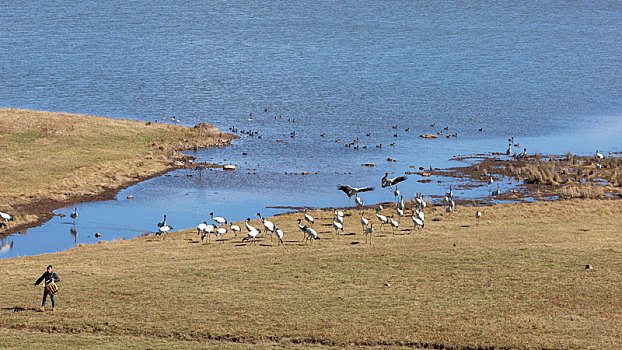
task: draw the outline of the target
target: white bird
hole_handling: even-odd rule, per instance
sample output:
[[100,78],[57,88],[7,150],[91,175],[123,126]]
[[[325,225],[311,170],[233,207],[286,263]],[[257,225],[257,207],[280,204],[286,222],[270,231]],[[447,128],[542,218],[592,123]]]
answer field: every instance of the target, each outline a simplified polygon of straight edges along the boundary
[[[166,214],[164,214],[163,221],[158,223],[157,226],[160,227],[165,226],[167,225],[166,220]],[[77,217],[77,212],[76,215]],[[71,215],[70,216],[71,218]]]
[[237,233],[241,231],[241,228],[237,225],[232,224],[234,223],[230,223],[230,228],[232,232],[233,230],[234,234],[234,238],[237,237]]
[[251,225],[249,224],[251,223],[249,223],[251,219],[249,218],[247,218],[245,224],[245,228],[246,226],[247,231],[250,231],[248,232],[255,230],[253,231],[257,231],[257,229]]
[[479,221],[482,215],[482,211],[481,213],[478,209],[478,211],[476,211],[475,216],[477,223],[478,226],[479,222]]
[[424,212],[417,209],[416,212],[417,217],[423,222],[425,222],[425,216]]
[[158,228],[160,229],[156,232],[156,235],[164,235],[164,241],[166,238],[166,233],[167,233],[174,228],[168,225],[164,225]]
[[332,224],[335,230],[335,233],[338,237],[339,235],[339,230],[341,230],[343,234],[343,224],[339,222],[336,219],[339,217],[335,217]]
[[404,210],[405,208],[405,202],[402,195],[401,197],[400,195],[400,200],[398,204],[398,209]]
[[362,211],[361,214],[361,224],[363,228],[363,232],[366,229],[369,223],[369,220],[364,217],[364,211]]
[[497,189],[496,189],[492,191],[491,196],[498,196],[500,192],[499,185],[498,183],[497,185]]
[[400,192],[397,188],[396,186],[396,189],[394,191],[394,196],[396,199],[397,200],[400,196]]
[[493,184],[494,182],[493,178],[491,176],[488,181],[488,184],[489,186]]
[[203,228],[201,238],[201,242],[202,242],[206,236],[209,243],[210,236],[216,227],[214,225],[210,224],[209,224],[204,227]]
[[355,198],[355,202],[358,207],[363,207],[364,204],[362,200],[357,196]]
[[266,234],[271,236],[270,237],[271,241],[272,241],[272,235],[269,234],[274,233],[275,229],[275,227],[274,223],[263,218],[259,212],[257,213],[256,213],[259,217],[263,225],[266,230]]
[[388,178],[388,173],[385,173],[385,174],[381,180],[381,185],[383,188],[390,187],[397,184],[398,183],[406,180],[408,178],[405,176],[400,176],[393,178]]
[[216,231],[216,236],[218,237],[220,236],[224,236],[225,233],[226,235],[227,229],[226,227],[219,227]]
[[300,224],[301,219],[298,219],[299,222],[298,225],[301,230],[304,234],[305,235],[304,239],[305,245],[307,241],[307,240],[311,242],[315,239],[320,239],[318,236],[316,231],[309,227]]
[[277,238],[278,238],[278,242],[277,243],[278,245],[283,244],[283,238],[284,234],[282,230],[277,228],[274,232]]
[[397,210],[398,216],[398,222],[401,221],[401,217],[405,216],[404,215],[404,211],[400,208],[398,206]]
[[210,212],[210,216],[212,219],[213,220],[220,225],[227,224],[227,220],[225,218],[221,217],[214,217],[212,212]]
[[449,192],[447,192],[445,193],[445,197],[447,197],[449,199],[453,198],[452,184],[451,186],[450,184]]
[[14,219],[12,215],[2,212],[0,212],[0,218],[4,221],[6,226],[8,227],[8,223],[9,221],[13,221]]
[[74,211],[70,214],[70,218],[75,222],[76,218],[77,220],[78,214],[77,209],[78,208],[74,207]]
[[314,222],[314,218],[310,215],[307,213],[307,209],[305,209],[304,214],[304,219],[308,222],[310,223],[308,224],[313,224]]
[[206,229],[208,225],[207,224],[205,221],[196,226],[197,230],[197,235],[198,235]]
[[372,235],[374,231],[373,227],[373,223],[369,225],[371,226],[367,228],[366,228],[364,232],[365,238],[365,240],[366,244],[369,236],[369,243],[371,246],[371,241]]
[[252,241],[253,245],[256,241],[256,237],[261,233],[254,228],[248,232],[247,237],[245,237],[241,240],[244,241]]
[[387,217],[382,215],[377,211],[375,215],[376,215],[377,219],[380,221],[381,225],[381,229],[382,229],[384,224],[388,223],[388,221]]
[[417,228],[420,230],[424,227],[424,222],[421,220],[416,216],[415,217],[415,213],[413,210],[411,217],[411,218],[413,222],[413,231],[416,227]]
[[375,187],[363,187],[359,188],[353,187],[346,185],[342,185],[337,188],[342,191],[348,195],[348,197],[356,196],[358,193],[362,192],[373,191]]
[[389,221],[392,227],[393,231],[393,236],[395,236],[395,232],[398,228],[399,227],[399,223],[398,222],[394,220],[393,215],[392,215]]
[[344,213],[343,212],[336,209],[334,209],[334,215],[343,219],[344,215]]
[[451,215],[453,211],[453,207],[449,205],[447,205],[446,208],[446,216],[451,216]]
[[343,225],[344,221],[344,218],[337,215],[335,216],[334,217],[334,221],[336,221],[341,224]]
[[605,157],[601,152],[600,154],[598,150],[596,150],[595,155],[596,158],[600,160],[604,159]]

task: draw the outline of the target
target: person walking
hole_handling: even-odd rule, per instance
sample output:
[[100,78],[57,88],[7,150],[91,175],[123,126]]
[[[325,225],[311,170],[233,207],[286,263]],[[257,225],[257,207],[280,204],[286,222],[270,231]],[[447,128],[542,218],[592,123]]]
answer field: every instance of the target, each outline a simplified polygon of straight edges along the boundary
[[55,282],[60,282],[60,278],[53,270],[52,265],[48,265],[46,270],[37,280],[34,284],[35,286],[40,284],[44,280],[44,290],[42,304],[40,311],[44,311],[45,309],[46,300],[48,295],[49,294],[52,304],[52,311],[55,311],[55,300],[54,293],[48,293],[48,288],[46,288],[50,283]]

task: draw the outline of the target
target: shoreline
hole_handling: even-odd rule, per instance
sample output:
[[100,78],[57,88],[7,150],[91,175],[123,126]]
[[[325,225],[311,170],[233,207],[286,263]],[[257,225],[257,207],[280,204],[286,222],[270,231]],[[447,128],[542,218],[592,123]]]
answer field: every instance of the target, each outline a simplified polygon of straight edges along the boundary
[[[64,128],[74,131],[73,125],[65,125],[58,127],[54,125],[66,118],[73,122],[80,122],[86,124],[89,132],[100,132],[90,129],[112,124],[112,128],[121,128],[131,135],[122,137],[135,138],[140,134],[149,145],[138,150],[136,154],[129,158],[122,154],[116,158],[112,157],[104,162],[87,165],[68,172],[59,180],[60,186],[33,190],[31,194],[25,193],[3,194],[0,199],[4,204],[0,211],[9,212],[16,220],[0,232],[0,237],[6,237],[43,224],[56,215],[52,211],[77,203],[111,200],[122,190],[136,184],[162,175],[178,169],[191,168],[200,165],[215,167],[211,164],[193,163],[194,157],[180,152],[191,150],[228,146],[232,140],[240,136],[223,132],[208,123],[202,123],[189,127],[167,124],[87,115],[0,108],[0,127],[18,119],[30,119],[22,123],[21,129],[6,132],[6,128],[0,131],[0,146],[10,147],[11,138],[22,133],[32,133],[35,123],[38,132],[41,128]],[[157,132],[171,132],[181,136],[163,141],[159,138],[149,139],[153,131],[147,128],[158,128]],[[62,134],[62,130],[43,135],[34,142],[44,141]],[[78,132],[70,136],[68,140],[64,140],[62,146],[73,144],[74,140],[85,136]],[[117,144],[113,142],[106,145],[108,149],[123,148],[125,144]],[[67,152],[82,153],[81,149],[71,149]],[[7,157],[9,162],[17,157]],[[34,165],[45,160],[35,160]],[[75,182],[79,188],[75,190]]]
[[[387,225],[382,230],[370,209],[364,215],[374,222],[373,244],[365,244],[357,209],[345,211],[345,232],[337,237],[331,224],[332,211],[310,210],[316,221],[313,226],[322,239],[305,244],[296,223],[303,213],[287,213],[268,218],[285,232],[284,245],[261,234],[256,243],[245,241],[244,222],[234,222],[244,230],[234,239],[230,231],[223,238],[212,238],[210,243],[202,242],[194,229],[170,232],[166,239],[152,235],[83,245],[62,252],[0,260],[0,270],[6,271],[10,283],[0,294],[6,305],[0,314],[4,330],[16,331],[13,342],[25,339],[33,332],[54,333],[62,340],[79,334],[121,337],[145,336],[148,342],[166,340],[176,343],[214,340],[217,347],[233,339],[242,344],[257,345],[269,338],[278,346],[318,345],[399,347],[404,344],[437,344],[452,348],[483,347],[515,348],[523,344],[544,348],[581,347],[593,343],[605,348],[622,342],[620,336],[608,336],[601,331],[620,329],[618,307],[622,301],[618,292],[621,239],[620,227],[615,225],[622,211],[619,201],[573,199],[547,202],[500,204],[482,209],[484,215],[478,224],[473,216],[476,209],[458,205],[452,217],[446,217],[443,208],[427,207],[425,229],[413,231],[409,216],[403,217],[395,236]],[[31,278],[51,260],[62,278],[57,312],[37,313],[35,306],[40,300],[39,288],[33,289]],[[586,219],[568,228],[567,221],[580,214]],[[93,284],[93,279],[103,275],[110,277],[107,284]],[[154,289],[163,296],[155,308],[153,302]],[[258,228],[263,224],[256,218],[249,223]],[[56,319],[54,329],[50,329],[49,317]],[[377,324],[377,318],[387,319],[388,324]],[[574,331],[572,339],[563,335]],[[395,210],[384,209],[383,216]],[[372,327],[376,332],[364,333]]]

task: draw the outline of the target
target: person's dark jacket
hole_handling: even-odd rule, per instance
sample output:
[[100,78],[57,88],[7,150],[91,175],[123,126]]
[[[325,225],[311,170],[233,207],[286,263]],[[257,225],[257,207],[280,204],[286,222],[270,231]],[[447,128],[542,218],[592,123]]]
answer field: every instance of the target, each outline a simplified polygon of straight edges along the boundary
[[46,285],[52,281],[59,282],[60,280],[59,276],[54,272],[50,273],[46,271],[41,275],[43,276],[39,277],[35,283],[35,285],[37,285],[41,283],[41,281],[45,280],[45,285]]

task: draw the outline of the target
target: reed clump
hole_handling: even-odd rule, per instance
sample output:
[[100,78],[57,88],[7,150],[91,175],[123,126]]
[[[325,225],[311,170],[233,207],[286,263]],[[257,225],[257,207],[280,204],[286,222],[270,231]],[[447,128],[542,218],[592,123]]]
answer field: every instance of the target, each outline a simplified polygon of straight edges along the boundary
[[596,185],[580,186],[573,185],[563,186],[560,192],[560,197],[564,199],[572,199],[576,198],[585,199],[600,199],[604,198],[605,192],[604,187]]

